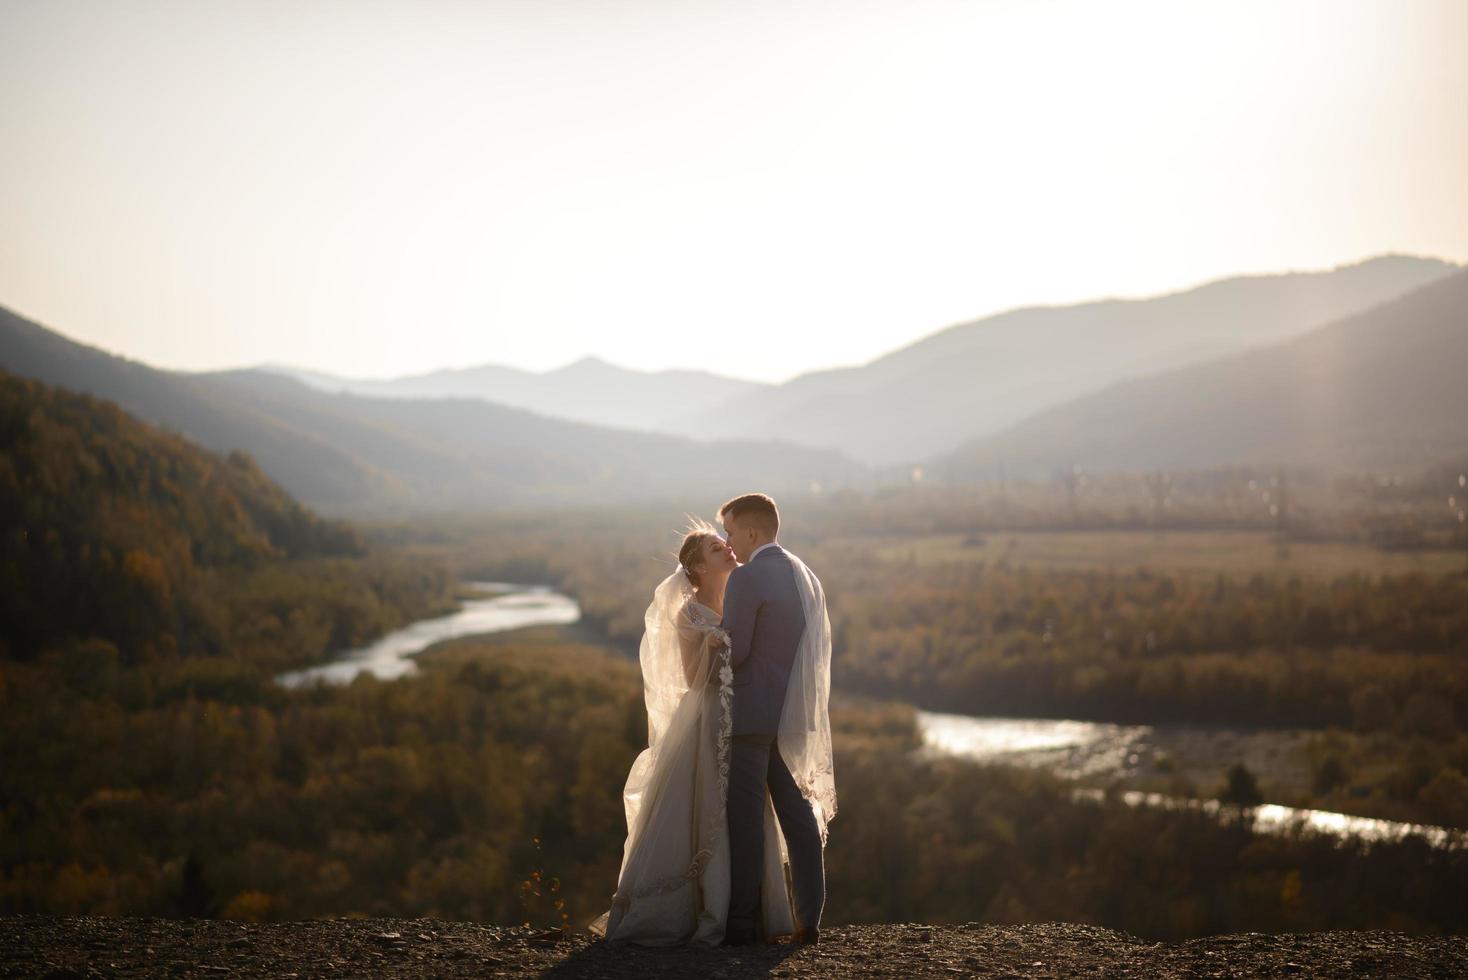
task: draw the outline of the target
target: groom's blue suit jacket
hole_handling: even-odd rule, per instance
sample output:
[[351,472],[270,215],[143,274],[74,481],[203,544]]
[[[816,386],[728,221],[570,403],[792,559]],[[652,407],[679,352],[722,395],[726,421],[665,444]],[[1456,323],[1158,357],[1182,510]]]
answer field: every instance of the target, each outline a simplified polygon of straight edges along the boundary
[[733,570],[727,582],[721,626],[730,634],[733,678],[732,734],[777,734],[792,665],[806,624],[803,606],[789,554],[777,544],[764,549],[749,562]]

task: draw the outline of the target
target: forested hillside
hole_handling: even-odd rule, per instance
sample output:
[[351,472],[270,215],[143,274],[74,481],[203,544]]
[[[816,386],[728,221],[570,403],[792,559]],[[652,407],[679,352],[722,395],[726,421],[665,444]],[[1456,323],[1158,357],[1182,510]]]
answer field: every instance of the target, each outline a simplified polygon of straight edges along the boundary
[[81,659],[92,667],[208,657],[272,668],[309,662],[451,603],[450,582],[442,568],[373,554],[351,526],[319,518],[266,477],[247,454],[216,455],[129,416],[113,404],[0,372],[0,588],[0,657],[31,662],[48,653]]

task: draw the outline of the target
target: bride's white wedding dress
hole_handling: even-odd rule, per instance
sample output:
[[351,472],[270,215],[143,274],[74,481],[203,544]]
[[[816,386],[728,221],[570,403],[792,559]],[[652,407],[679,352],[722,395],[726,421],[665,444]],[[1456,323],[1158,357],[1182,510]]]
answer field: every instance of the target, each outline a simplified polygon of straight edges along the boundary
[[[731,884],[726,812],[732,693],[728,638],[715,611],[693,599],[692,585],[680,568],[660,584],[647,611],[640,655],[649,720],[649,745],[634,762],[623,790],[628,830],[617,888],[610,908],[589,927],[610,941],[662,946],[690,944],[717,946],[724,938]],[[760,918],[767,938],[792,934],[795,924],[785,868],[788,852],[768,795],[765,810],[766,844]]]

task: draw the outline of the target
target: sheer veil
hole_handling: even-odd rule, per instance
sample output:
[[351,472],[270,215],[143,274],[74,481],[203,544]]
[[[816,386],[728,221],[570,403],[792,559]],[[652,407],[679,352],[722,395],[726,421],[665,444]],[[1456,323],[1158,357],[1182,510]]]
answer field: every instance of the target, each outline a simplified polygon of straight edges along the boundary
[[[645,613],[643,634],[640,644],[639,654],[649,726],[649,749],[655,750],[666,734],[682,697],[693,686],[685,673],[680,644],[680,629],[687,629],[678,621],[684,605],[693,598],[695,589],[681,565],[656,587],[653,599]],[[707,664],[701,663],[704,682],[708,681]]]
[[791,672],[777,737],[779,751],[801,792],[812,803],[823,846],[827,840],[827,825],[837,812],[829,712],[830,674],[832,648],[830,623],[822,587],[818,579],[800,559],[787,551],[802,600],[806,624]]

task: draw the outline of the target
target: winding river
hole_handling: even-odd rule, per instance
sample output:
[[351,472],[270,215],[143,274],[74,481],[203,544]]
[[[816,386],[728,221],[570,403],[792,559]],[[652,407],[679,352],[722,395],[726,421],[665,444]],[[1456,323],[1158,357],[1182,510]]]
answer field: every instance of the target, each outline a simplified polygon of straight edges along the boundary
[[[1083,721],[972,716],[919,711],[917,718],[926,754],[1043,768],[1071,780],[1087,780],[1136,773],[1158,737],[1154,726],[1129,726]],[[463,601],[461,609],[448,615],[417,621],[359,649],[346,651],[328,663],[275,676],[278,684],[295,689],[312,683],[347,684],[363,670],[387,681],[415,673],[415,657],[433,644],[458,637],[498,632],[539,625],[566,625],[580,620],[579,604],[549,587],[487,582],[465,582],[465,589],[478,594]],[[1256,831],[1284,833],[1297,824],[1340,836],[1356,835],[1369,840],[1393,840],[1415,833],[1437,846],[1461,846],[1463,836],[1438,827],[1358,817],[1335,812],[1265,804],[1254,809]],[[1216,814],[1220,802],[1129,791],[1119,795],[1128,805],[1195,807]],[[1078,799],[1100,800],[1105,792],[1097,787],[1076,787],[1072,794]]]
[[[918,711],[918,723],[927,753],[1046,769],[1066,778],[1123,777],[1138,772],[1160,736],[1153,726],[1133,726],[1069,720],[981,717]],[[1374,841],[1392,841],[1415,833],[1437,847],[1464,847],[1464,835],[1442,827],[1354,816],[1336,812],[1266,803],[1254,808],[1254,829],[1259,832],[1285,834],[1297,826],[1345,837],[1351,835]],[[1216,815],[1222,806],[1218,800],[1185,799],[1154,792],[1126,791],[1119,795],[1126,804],[1198,809]],[[1106,791],[1095,786],[1074,788],[1074,798],[1100,800]]]
[[577,622],[582,614],[577,602],[547,587],[488,582],[464,582],[463,588],[478,594],[463,601],[458,611],[442,616],[420,620],[384,636],[367,646],[344,652],[329,663],[276,675],[275,681],[285,687],[296,688],[318,682],[335,685],[346,684],[364,670],[385,681],[416,673],[415,656],[436,643],[464,636],[485,634],[539,625],[563,625]]

